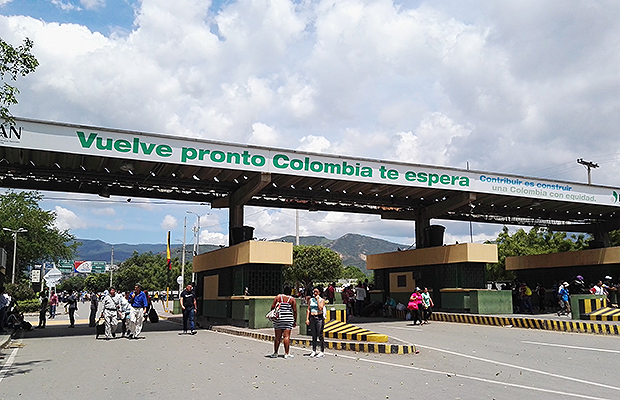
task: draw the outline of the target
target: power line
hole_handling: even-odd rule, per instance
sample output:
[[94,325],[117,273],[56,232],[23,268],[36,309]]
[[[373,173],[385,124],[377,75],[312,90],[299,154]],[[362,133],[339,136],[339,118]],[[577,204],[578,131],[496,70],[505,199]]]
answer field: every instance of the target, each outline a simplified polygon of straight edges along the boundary
[[578,158],[580,159],[577,159],[577,163],[583,165],[586,167],[588,176],[588,185],[591,185],[591,170],[599,167],[599,165],[595,163],[589,161],[585,161],[581,158]]

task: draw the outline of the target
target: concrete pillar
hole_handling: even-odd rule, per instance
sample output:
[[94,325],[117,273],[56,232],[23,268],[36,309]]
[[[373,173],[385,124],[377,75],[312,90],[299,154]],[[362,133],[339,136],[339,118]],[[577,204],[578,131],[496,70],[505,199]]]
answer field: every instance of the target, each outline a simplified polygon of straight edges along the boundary
[[233,228],[242,228],[244,225],[244,208],[243,204],[237,205],[231,203],[229,209],[229,245],[231,246],[235,244],[233,238]]
[[415,236],[416,248],[425,248],[429,246],[429,243],[426,243],[426,239],[424,233],[425,228],[430,227],[430,218],[426,217],[425,208],[417,209],[415,221]]

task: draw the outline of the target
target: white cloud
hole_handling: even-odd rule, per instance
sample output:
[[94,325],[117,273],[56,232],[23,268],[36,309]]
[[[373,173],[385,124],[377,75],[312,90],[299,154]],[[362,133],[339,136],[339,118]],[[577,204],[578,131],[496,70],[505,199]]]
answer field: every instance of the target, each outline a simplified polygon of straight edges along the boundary
[[56,227],[61,230],[84,229],[88,227],[87,223],[76,215],[73,211],[59,206],[55,206],[56,219],[55,222]]
[[[24,117],[122,128],[329,153],[461,167],[469,162],[472,169],[528,174],[537,171],[552,178],[584,181],[584,170],[573,161],[583,156],[602,165],[593,175],[596,183],[620,186],[617,174],[620,117],[619,76],[620,52],[612,51],[620,39],[620,3],[570,2],[566,5],[552,2],[420,2],[348,0],[342,1],[237,0],[222,2],[218,12],[209,12],[212,2],[193,0],[144,0],[138,3],[133,30],[121,35],[104,36],[79,25],[23,16],[0,16],[0,37],[15,44],[27,36],[35,41],[34,53],[41,63],[36,72],[18,81],[21,93],[13,114]],[[338,223],[362,233],[373,234],[378,226],[396,227],[388,222],[355,225],[356,217],[324,217],[302,228],[311,233],[336,235]],[[255,219],[258,237],[291,232],[290,214],[266,211]],[[56,1],[59,7],[103,7],[104,0]],[[156,206],[142,203],[139,207],[154,211]],[[407,229],[395,228],[408,241]]]
[[207,230],[201,230],[200,234],[200,238],[199,242],[202,244],[225,245],[228,245],[228,236],[218,232],[210,232]]
[[428,115],[421,122],[419,127],[413,132],[401,132],[397,133],[398,140],[395,144],[394,152],[399,160],[411,163],[419,163],[439,165],[445,165],[451,158],[453,151],[453,139],[459,137],[465,137],[474,129],[457,124],[445,115],[436,112]]
[[178,225],[178,219],[171,215],[166,215],[160,225],[162,229],[166,230],[170,230],[175,229]]
[[300,145],[297,149],[303,151],[315,152],[319,153],[328,151],[331,145],[330,141],[326,137],[320,136],[309,135],[304,137],[300,140]]
[[279,143],[279,134],[272,128],[262,123],[255,123],[251,125],[253,131],[248,141],[250,143],[261,145],[269,145],[274,146]]
[[73,4],[74,3],[68,2],[64,2],[60,0],[51,0],[51,3],[59,8],[64,11],[79,11],[80,7]]
[[105,7],[106,3],[106,0],[80,0],[80,5],[81,3],[85,10],[96,10]]
[[116,223],[114,224],[106,224],[106,228],[107,230],[116,231],[123,231],[125,228],[123,224],[121,223]]
[[116,214],[115,208],[111,207],[106,207],[104,208],[94,208],[90,211],[95,215],[108,216],[112,216]]

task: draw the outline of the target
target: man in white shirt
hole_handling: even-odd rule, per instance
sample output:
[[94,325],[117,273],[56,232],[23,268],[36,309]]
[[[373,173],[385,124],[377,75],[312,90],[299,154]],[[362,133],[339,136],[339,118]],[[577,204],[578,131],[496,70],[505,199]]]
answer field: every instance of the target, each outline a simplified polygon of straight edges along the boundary
[[7,332],[4,328],[6,324],[6,317],[11,298],[8,294],[4,292],[4,288],[0,289],[0,333],[5,333]]
[[355,289],[356,293],[356,312],[357,316],[362,316],[363,312],[364,305],[366,297],[366,290],[361,281]]
[[115,288],[111,287],[108,294],[104,298],[102,302],[102,308],[103,306],[102,314],[104,318],[105,322],[105,330],[106,340],[110,340],[111,338],[116,337],[116,331],[118,324],[118,319],[120,304],[120,296],[116,294]]

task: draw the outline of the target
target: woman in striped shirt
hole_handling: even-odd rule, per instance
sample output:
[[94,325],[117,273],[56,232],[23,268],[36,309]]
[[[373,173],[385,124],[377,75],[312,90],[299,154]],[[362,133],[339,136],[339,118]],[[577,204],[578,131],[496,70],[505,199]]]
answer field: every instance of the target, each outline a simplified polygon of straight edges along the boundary
[[273,322],[275,332],[274,347],[274,353],[269,357],[273,358],[277,358],[280,345],[283,341],[285,352],[284,359],[293,358],[293,355],[289,353],[290,347],[290,339],[291,329],[296,326],[297,312],[296,301],[291,295],[291,290],[290,286],[285,286],[282,294],[277,295],[273,300],[271,308],[273,310],[279,302],[280,305],[279,318]]

